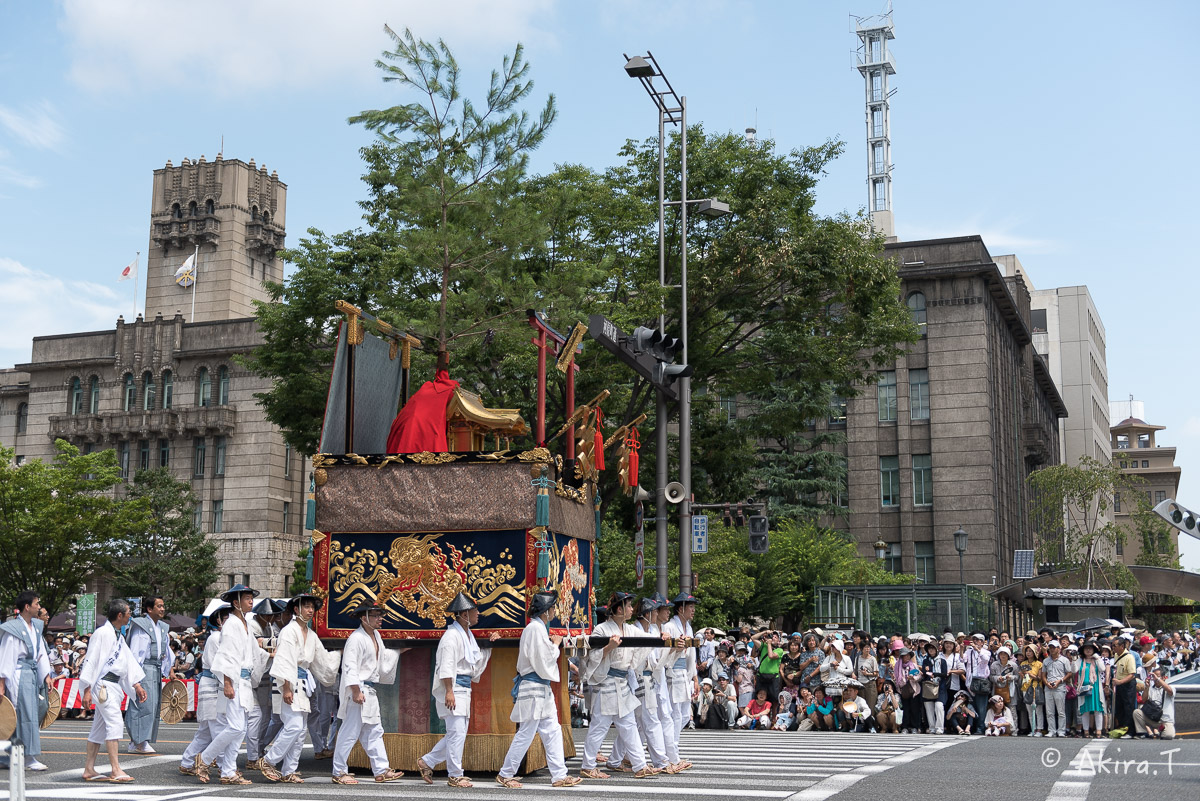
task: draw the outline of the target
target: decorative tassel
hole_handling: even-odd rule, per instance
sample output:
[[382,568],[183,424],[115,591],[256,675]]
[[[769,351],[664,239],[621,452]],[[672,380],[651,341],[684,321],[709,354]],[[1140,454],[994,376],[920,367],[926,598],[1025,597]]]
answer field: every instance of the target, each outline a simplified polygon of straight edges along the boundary
[[603,449],[604,445],[604,437],[602,427],[602,414],[601,409],[597,406],[595,410],[594,441],[593,460],[596,472],[605,470]]
[[628,474],[626,477],[626,488],[630,490],[639,485],[639,456],[640,440],[638,432],[636,428],[631,428],[630,433],[625,442],[629,452],[628,461]]
[[538,549],[537,571],[536,576],[540,585],[545,586],[549,578],[549,551],[550,543],[544,529],[540,533],[543,538],[534,544]]
[[540,475],[532,481],[531,485],[537,489],[535,512],[535,525],[532,532],[537,538],[533,545],[538,551],[536,574],[539,585],[545,585],[549,578],[549,550],[552,544],[549,538],[548,530],[549,524],[549,488],[554,485],[548,475],[548,469],[545,465],[540,470]]

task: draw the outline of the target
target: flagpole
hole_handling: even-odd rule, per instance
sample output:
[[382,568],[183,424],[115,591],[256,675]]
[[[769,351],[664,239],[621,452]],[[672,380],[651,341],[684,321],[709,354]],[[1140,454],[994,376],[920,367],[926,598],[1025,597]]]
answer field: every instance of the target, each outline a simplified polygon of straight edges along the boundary
[[135,257],[135,263],[134,272],[135,282],[133,294],[134,310],[133,319],[136,319],[138,277],[137,272],[140,268],[139,259],[140,261],[140,250]]
[[198,273],[198,243],[195,248],[193,259],[193,266],[192,275],[193,283],[192,296],[191,315],[188,322],[194,322],[195,299],[196,291],[196,284]]

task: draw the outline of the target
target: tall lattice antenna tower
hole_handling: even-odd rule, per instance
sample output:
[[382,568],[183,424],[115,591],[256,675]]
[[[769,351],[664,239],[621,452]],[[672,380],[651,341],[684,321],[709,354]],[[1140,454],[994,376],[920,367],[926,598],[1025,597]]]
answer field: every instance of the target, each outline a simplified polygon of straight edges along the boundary
[[869,207],[873,228],[892,240],[896,239],[892,203],[890,136],[890,98],[894,91],[889,89],[889,78],[897,72],[888,43],[895,37],[890,0],[884,14],[868,17],[853,17],[855,33],[859,41],[855,54],[855,66],[864,78],[867,138]]

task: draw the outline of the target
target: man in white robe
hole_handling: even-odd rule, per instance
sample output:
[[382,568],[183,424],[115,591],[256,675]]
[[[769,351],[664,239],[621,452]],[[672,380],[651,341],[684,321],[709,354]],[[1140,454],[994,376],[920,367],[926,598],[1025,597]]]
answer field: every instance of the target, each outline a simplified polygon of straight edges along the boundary
[[[658,707],[658,717],[663,733],[664,748],[668,762],[676,773],[691,767],[692,763],[680,758],[678,746],[678,734],[674,726],[674,707],[671,700],[671,691],[667,679],[667,671],[672,668],[678,652],[671,648],[665,646],[657,650],[654,677],[656,685],[655,701]],[[654,599],[657,603],[658,632],[665,642],[671,638],[664,630],[673,615],[673,605],[660,593],[655,593]]]
[[[134,778],[121,769],[118,758],[119,746],[124,730],[121,707],[123,693],[144,703],[147,695],[141,683],[145,677],[143,669],[137,662],[118,631],[130,621],[129,603],[121,599],[112,599],[106,609],[106,622],[91,635],[79,678],[83,691],[82,706],[87,710],[95,699],[95,715],[87,740],[86,761],[82,776],[86,781],[105,780],[118,783],[132,782]],[[111,774],[106,778],[94,769],[101,744],[105,746],[111,767]]]
[[562,635],[549,635],[548,622],[550,613],[559,598],[556,591],[535,593],[531,601],[530,620],[520,639],[513,692],[514,706],[510,718],[518,727],[496,781],[504,787],[515,789],[523,787],[515,777],[521,761],[525,756],[535,734],[541,739],[554,787],[569,787],[581,783],[581,777],[567,776],[558,711],[551,683],[560,681],[559,658]]
[[[637,648],[633,673],[636,683],[634,692],[641,705],[637,710],[636,717],[639,729],[650,755],[649,762],[664,773],[673,774],[679,772],[668,758],[665,743],[662,720],[659,716],[659,693],[655,674],[662,675],[659,663],[666,649],[659,647]],[[645,597],[640,603],[638,609],[638,619],[630,636],[660,638],[662,633],[656,621],[660,604],[652,597]]]
[[[196,713],[197,731],[181,756],[179,772],[184,775],[195,775],[195,759],[213,740],[213,725],[219,717],[220,705],[218,699],[221,694],[220,684],[207,665],[197,674],[198,696]],[[232,612],[232,606],[226,602],[217,600],[211,603],[204,613],[210,631],[205,648],[210,663],[219,649],[221,633],[220,628]],[[236,751],[237,743],[230,747]]]
[[[251,677],[261,650],[251,634],[247,620],[258,592],[239,583],[219,597],[232,606],[232,612],[222,626],[218,651],[213,657],[209,668],[221,687],[221,693],[217,698],[218,717],[212,724],[213,740],[194,760],[195,776],[203,783],[209,782],[209,764],[216,760],[220,770],[222,784],[243,785],[252,783],[237,770],[237,749],[230,746],[241,744],[247,732],[247,714],[254,705]],[[210,655],[207,648],[204,657],[207,667]]]
[[[463,774],[462,755],[470,717],[471,686],[480,680],[491,656],[491,649],[481,650],[469,628],[478,622],[479,613],[475,604],[460,592],[445,609],[456,616],[441,638],[437,651],[432,690],[437,713],[446,726],[446,733],[431,752],[418,759],[418,768],[424,781],[431,785],[433,768],[444,761],[447,769],[449,785],[453,787],[470,787],[474,786]],[[499,632],[492,632],[491,641],[499,640]]]
[[[666,736],[671,737],[677,750],[681,732],[691,717],[691,702],[699,693],[698,675],[696,661],[696,649],[691,647],[673,649],[667,657],[666,674],[672,718],[670,726],[664,726]],[[675,614],[663,627],[663,633],[673,638],[694,638],[691,622],[694,615],[696,600],[690,593],[682,592],[672,600]],[[692,764],[686,760],[682,760],[685,769]]]
[[36,758],[41,754],[39,729],[40,725],[39,693],[43,687],[47,692],[51,686],[51,667],[42,633],[44,624],[39,620],[40,598],[34,591],[24,591],[18,595],[14,604],[17,615],[0,625],[0,696],[7,695],[17,714],[16,729],[13,739],[22,741],[25,749],[25,770],[44,771],[48,768]]
[[383,731],[376,685],[395,683],[400,651],[386,649],[378,630],[383,621],[384,611],[380,606],[364,601],[349,613],[360,619],[360,627],[349,636],[343,649],[339,713],[341,724],[338,730],[332,765],[334,783],[347,785],[358,784],[358,780],[348,771],[348,758],[356,742],[361,742],[370,762],[375,781],[379,783],[393,781],[404,776],[401,771],[391,769],[383,742]]
[[636,649],[619,647],[625,632],[625,624],[632,614],[633,595],[617,591],[611,598],[608,610],[608,619],[593,629],[593,636],[610,637],[609,642],[600,651],[592,650],[582,671],[585,679],[596,688],[591,710],[591,718],[584,750],[580,775],[584,778],[603,779],[611,778],[597,767],[597,756],[609,729],[616,725],[618,741],[624,744],[625,755],[631,763],[635,778],[650,778],[660,772],[647,764],[635,721],[635,713],[639,703],[630,688],[628,674],[636,656]]
[[310,698],[315,692],[318,683],[327,685],[336,683],[340,657],[327,651],[315,633],[310,630],[310,623],[321,603],[315,596],[302,592],[287,602],[293,620],[280,632],[270,673],[280,690],[279,713],[283,726],[258,767],[267,779],[274,782],[303,783],[296,769],[303,746],[308,715],[311,710]]
[[[255,703],[247,718],[247,732],[246,745],[247,769],[255,769],[264,753],[270,740],[269,729],[278,718],[273,715],[272,700],[272,684],[269,674],[271,660],[269,656],[262,672],[256,670],[252,675],[252,687]],[[279,621],[284,608],[271,598],[262,598],[253,607],[254,616],[248,621],[251,633],[261,647],[269,653],[273,652],[280,629]]]
[[174,659],[169,646],[169,627],[163,618],[165,614],[164,599],[158,596],[147,596],[142,599],[143,616],[131,619],[127,639],[133,657],[141,666],[146,675],[144,686],[148,698],[142,704],[131,698],[128,703],[125,718],[131,740],[127,748],[128,753],[149,754],[157,753],[151,744],[156,742],[160,717],[162,681],[172,679]]

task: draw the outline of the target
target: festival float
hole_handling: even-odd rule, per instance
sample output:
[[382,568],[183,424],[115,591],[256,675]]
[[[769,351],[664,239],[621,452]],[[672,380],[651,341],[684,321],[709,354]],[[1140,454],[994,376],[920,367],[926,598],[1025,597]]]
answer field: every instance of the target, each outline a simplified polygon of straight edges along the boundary
[[[463,765],[467,771],[497,771],[517,726],[509,720],[518,643],[532,594],[545,587],[559,591],[549,630],[584,649],[593,624],[595,562],[599,512],[596,482],[606,444],[627,448],[642,417],[602,438],[599,409],[608,391],[577,407],[574,400],[575,357],[587,327],[579,323],[567,336],[550,327],[542,314],[528,312],[537,359],[537,418],[531,432],[517,409],[488,409],[478,396],[451,379],[447,354],[439,354],[436,375],[409,396],[410,353],[420,340],[341,300],[336,306],[342,315],[319,452],[313,459],[314,502],[310,509],[313,592],[325,600],[314,622],[321,638],[344,640],[358,624],[347,612],[361,601],[374,601],[386,610],[381,633],[389,647],[402,649],[396,684],[378,687],[387,750],[392,767],[414,771],[418,757],[430,750],[444,732],[430,695],[436,643],[453,616],[445,609],[458,592],[466,593],[481,609],[475,633],[482,647],[493,632],[501,634],[482,680],[475,685]],[[545,420],[547,361],[565,373],[566,418],[548,440]],[[563,681],[556,687],[566,757],[573,757],[565,648],[560,662]],[[540,742],[536,738],[525,763],[527,772],[546,765]],[[350,764],[365,767],[365,755],[357,745]],[[622,480],[636,485],[635,465]]]

